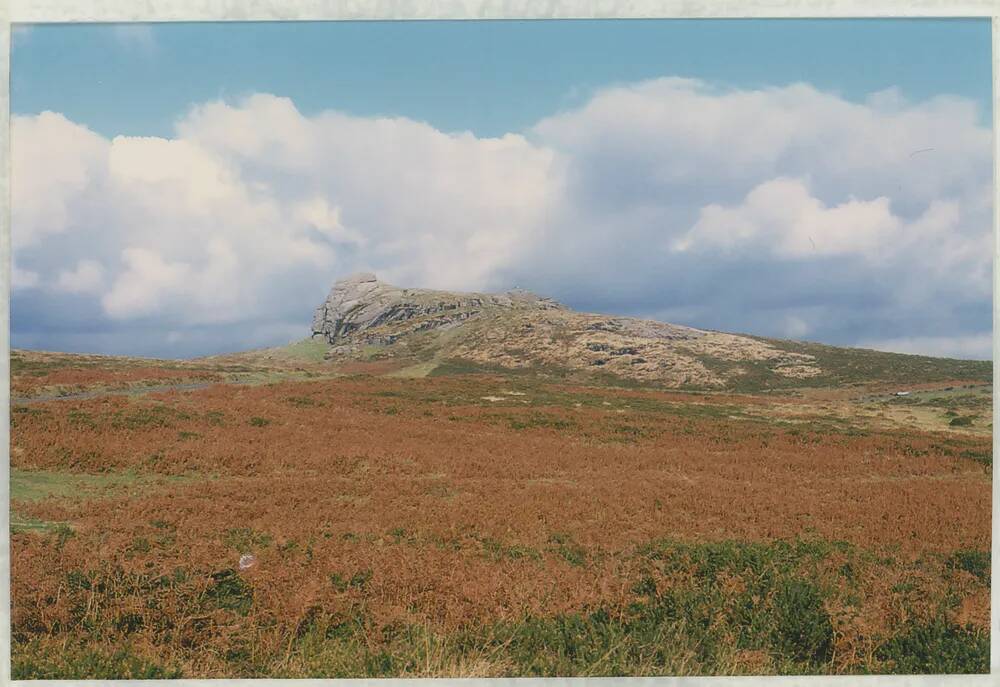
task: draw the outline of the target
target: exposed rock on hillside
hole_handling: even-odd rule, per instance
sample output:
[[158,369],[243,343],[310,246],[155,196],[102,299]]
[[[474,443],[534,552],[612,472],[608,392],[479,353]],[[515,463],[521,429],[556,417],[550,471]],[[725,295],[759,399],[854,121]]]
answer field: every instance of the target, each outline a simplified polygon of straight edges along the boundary
[[781,349],[757,338],[707,331],[649,320],[574,312],[550,299],[520,289],[497,294],[452,292],[402,288],[379,281],[373,273],[359,273],[338,281],[314,314],[313,337],[331,345],[326,357],[340,364],[363,364],[378,362],[383,370],[402,374],[425,375],[442,366],[453,369],[529,369],[587,376],[599,375],[669,386],[723,387],[742,375],[802,379],[822,374],[813,356]]
[[[312,328],[313,336],[322,336],[332,345],[349,341],[385,345],[393,342],[403,334],[452,327],[489,309],[511,309],[547,310],[564,307],[550,299],[542,298],[524,290],[513,290],[502,294],[458,293],[420,289],[404,289],[381,282],[373,273],[358,273],[336,282],[325,301],[315,311]],[[404,323],[411,325],[388,334],[379,327]]]

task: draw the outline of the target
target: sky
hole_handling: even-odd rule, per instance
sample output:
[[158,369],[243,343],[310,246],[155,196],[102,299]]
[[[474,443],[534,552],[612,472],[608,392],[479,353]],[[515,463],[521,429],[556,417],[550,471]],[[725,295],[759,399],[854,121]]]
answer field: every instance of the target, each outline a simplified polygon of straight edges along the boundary
[[283,344],[309,335],[310,316],[336,278],[364,269],[398,285],[466,290],[529,288],[581,310],[649,317],[699,327],[915,353],[987,359],[992,352],[992,110],[989,20],[624,20],[499,22],[325,22],[16,26],[11,59],[13,245],[12,346],[36,349],[183,357]]

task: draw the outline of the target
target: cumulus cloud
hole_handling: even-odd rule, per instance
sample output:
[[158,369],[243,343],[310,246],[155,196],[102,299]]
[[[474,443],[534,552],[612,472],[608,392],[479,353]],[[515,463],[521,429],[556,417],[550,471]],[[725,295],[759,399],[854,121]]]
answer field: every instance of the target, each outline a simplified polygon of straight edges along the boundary
[[[12,163],[15,310],[31,294],[32,316],[15,322],[14,340],[61,347],[54,323],[68,309],[93,308],[106,331],[91,341],[106,346],[108,332],[143,325],[142,353],[201,352],[279,343],[278,338],[307,332],[310,311],[339,274],[367,268],[398,284],[454,289],[533,288],[585,309],[663,317],[694,325],[780,336],[805,336],[840,344],[900,339],[948,353],[926,336],[979,336],[990,319],[992,178],[990,133],[968,101],[943,96],[912,104],[891,90],[857,104],[803,84],[752,90],[725,89],[696,80],[667,78],[605,89],[578,108],[547,117],[528,131],[495,138],[447,132],[403,117],[354,117],[333,110],[306,117],[286,98],[257,93],[239,101],[201,103],[179,118],[172,138],[102,137],[54,112],[13,118]],[[963,355],[974,349],[955,343],[952,352]]]
[[682,251],[707,248],[726,251],[742,250],[752,245],[759,251],[766,251],[779,258],[794,259],[817,255],[857,254],[861,257],[876,258],[881,247],[899,237],[904,224],[891,213],[889,198],[881,197],[868,201],[852,199],[834,207],[828,207],[812,196],[806,184],[800,180],[779,178],[763,183],[752,190],[740,205],[730,208],[714,204],[702,208],[695,226],[672,244],[673,250]]
[[30,245],[50,235],[62,233],[72,224],[87,191],[100,186],[106,166],[109,143],[98,135],[57,113],[43,112],[35,117],[13,117],[11,144],[12,166],[12,239],[14,250]]
[[100,263],[93,260],[81,259],[73,270],[64,270],[60,272],[54,286],[56,290],[72,293],[101,293],[103,286],[103,277],[104,271]]

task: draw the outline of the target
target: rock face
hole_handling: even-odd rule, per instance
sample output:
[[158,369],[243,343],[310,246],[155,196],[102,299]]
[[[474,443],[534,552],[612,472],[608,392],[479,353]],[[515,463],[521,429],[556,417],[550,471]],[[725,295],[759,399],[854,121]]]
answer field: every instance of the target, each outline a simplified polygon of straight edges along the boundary
[[384,345],[392,344],[400,334],[385,334],[385,325],[408,322],[413,324],[403,333],[409,333],[453,326],[478,315],[486,309],[508,308],[513,309],[535,308],[541,310],[563,308],[558,303],[519,289],[500,294],[460,293],[419,289],[404,289],[379,281],[374,273],[358,273],[336,281],[325,301],[315,311],[312,327],[313,337],[322,337],[333,346],[348,341]]
[[518,289],[496,294],[451,292],[397,287],[378,280],[373,273],[359,273],[337,281],[313,316],[312,335],[330,346],[323,354],[332,364],[349,369],[372,364],[396,374],[423,375],[438,369],[529,369],[587,378],[595,373],[623,380],[674,387],[722,388],[746,374],[770,376],[775,379],[806,378],[822,373],[812,356],[779,348],[759,339],[643,319],[576,312],[549,299]]

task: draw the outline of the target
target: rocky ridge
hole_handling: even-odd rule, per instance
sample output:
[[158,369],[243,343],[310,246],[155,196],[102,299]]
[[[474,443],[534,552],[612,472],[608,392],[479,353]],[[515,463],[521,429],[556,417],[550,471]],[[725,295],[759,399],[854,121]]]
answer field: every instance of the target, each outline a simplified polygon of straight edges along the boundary
[[313,317],[312,338],[328,346],[325,359],[338,364],[378,363],[386,371],[405,375],[422,376],[445,364],[473,369],[527,368],[612,377],[667,386],[724,387],[743,374],[762,374],[787,379],[803,379],[823,374],[813,356],[781,349],[759,338],[709,331],[643,319],[576,312],[550,299],[517,289],[501,293],[463,293],[397,287],[379,280],[373,273],[359,273],[337,281]]
[[[333,346],[349,342],[376,345],[390,345],[405,334],[453,327],[490,309],[526,309],[543,310],[560,309],[564,307],[551,299],[539,297],[527,291],[516,289],[501,294],[467,293],[401,288],[379,281],[373,273],[357,273],[336,282],[326,299],[315,311],[312,327],[313,337],[321,337]],[[390,334],[385,331],[386,325],[397,325]],[[411,326],[399,327],[403,323]]]

